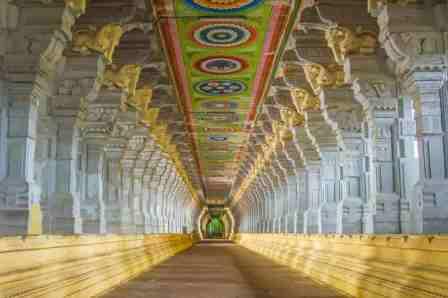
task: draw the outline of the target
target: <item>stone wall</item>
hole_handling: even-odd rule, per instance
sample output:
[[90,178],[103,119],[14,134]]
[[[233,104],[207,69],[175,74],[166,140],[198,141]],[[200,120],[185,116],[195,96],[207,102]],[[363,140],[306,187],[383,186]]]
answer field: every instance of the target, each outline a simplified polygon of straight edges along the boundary
[[270,234],[237,234],[236,241],[241,245],[278,262],[300,271],[319,282],[327,284],[349,295],[356,297],[401,297],[405,298],[445,297],[448,292],[448,236],[422,236],[388,235],[375,236],[359,235],[292,235]]
[[170,257],[192,246],[192,239],[191,235],[159,234],[152,235],[136,235],[120,236],[116,235],[98,236],[45,236],[11,237],[0,238],[0,298],[15,297],[92,297],[104,292],[130,279],[156,265]]

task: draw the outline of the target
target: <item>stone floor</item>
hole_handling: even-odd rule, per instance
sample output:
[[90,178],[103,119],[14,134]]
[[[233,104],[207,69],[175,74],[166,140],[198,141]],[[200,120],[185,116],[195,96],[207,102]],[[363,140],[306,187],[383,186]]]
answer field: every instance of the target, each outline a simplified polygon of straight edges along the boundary
[[148,298],[156,297],[161,298],[260,298],[331,297],[345,297],[335,292],[314,282],[300,274],[246,249],[230,243],[212,242],[197,244],[191,249],[172,258],[166,262],[147,272],[135,279],[103,296],[107,298],[122,298],[126,297],[135,298],[143,297]]

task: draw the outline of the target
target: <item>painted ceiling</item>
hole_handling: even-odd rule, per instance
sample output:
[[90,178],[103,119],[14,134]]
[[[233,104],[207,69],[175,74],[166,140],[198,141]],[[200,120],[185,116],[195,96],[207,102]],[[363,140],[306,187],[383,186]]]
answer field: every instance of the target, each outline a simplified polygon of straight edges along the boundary
[[203,192],[206,197],[225,199],[231,188],[240,160],[240,155],[245,146],[257,115],[257,109],[267,92],[276,64],[298,8],[300,1],[242,0],[153,0],[162,40],[177,90],[179,101],[184,113],[202,183]]

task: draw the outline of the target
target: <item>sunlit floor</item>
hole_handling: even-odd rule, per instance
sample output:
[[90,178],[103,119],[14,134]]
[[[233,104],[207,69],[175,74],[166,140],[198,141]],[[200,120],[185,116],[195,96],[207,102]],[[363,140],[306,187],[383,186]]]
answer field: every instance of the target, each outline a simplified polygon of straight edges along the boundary
[[266,258],[229,242],[212,240],[201,243],[189,250],[174,257],[126,284],[113,290],[103,297],[111,298],[136,297],[179,298],[283,298],[306,297],[345,297],[335,292],[310,280],[299,273],[277,264]]

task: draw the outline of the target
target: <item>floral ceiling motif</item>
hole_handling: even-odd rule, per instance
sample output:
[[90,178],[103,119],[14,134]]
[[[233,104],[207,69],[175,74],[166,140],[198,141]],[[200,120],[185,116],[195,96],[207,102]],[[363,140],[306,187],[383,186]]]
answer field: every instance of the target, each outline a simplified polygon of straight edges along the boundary
[[257,108],[268,90],[268,86],[285,43],[285,37],[293,25],[292,21],[298,10],[300,1],[289,4],[284,1],[249,0],[153,0],[160,21],[158,25],[177,91],[178,99],[183,109],[191,137],[191,141],[202,180],[202,187],[206,196],[210,198],[225,198],[230,190],[242,150],[247,141],[257,114]]

